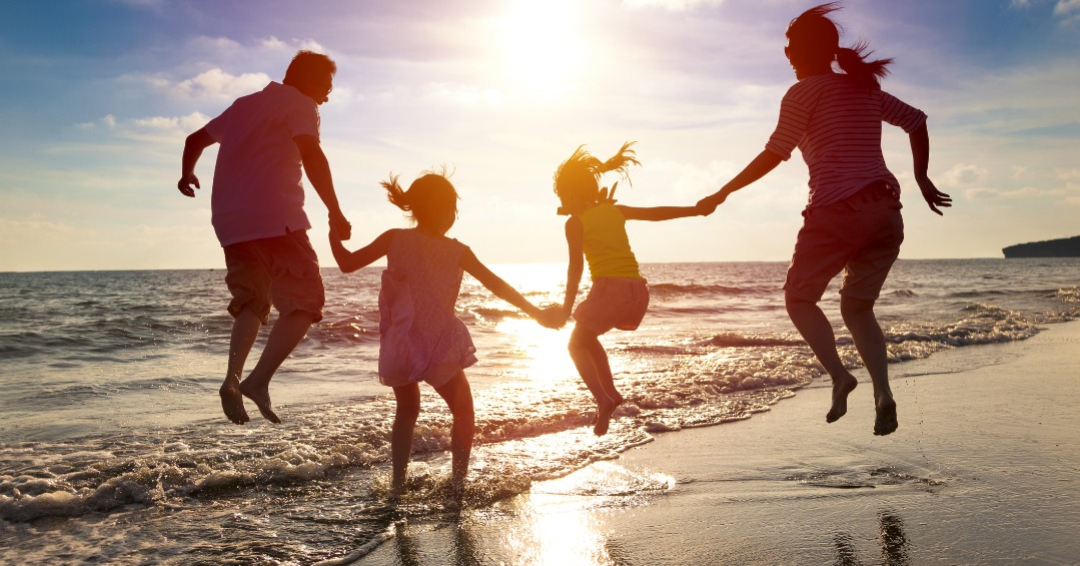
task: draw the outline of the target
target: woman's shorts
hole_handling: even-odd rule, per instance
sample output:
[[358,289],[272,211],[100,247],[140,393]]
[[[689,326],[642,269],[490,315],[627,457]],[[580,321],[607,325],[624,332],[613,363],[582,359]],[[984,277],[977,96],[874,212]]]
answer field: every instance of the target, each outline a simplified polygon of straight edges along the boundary
[[282,315],[297,311],[309,312],[315,315],[314,322],[321,320],[325,298],[324,289],[317,258],[305,231],[295,231],[282,236],[260,239],[229,245],[224,248],[227,270],[225,281],[233,297],[227,309],[235,318],[246,308],[250,308],[264,323],[268,322],[271,303]]
[[575,309],[573,316],[577,324],[599,335],[607,332],[614,328],[622,330],[636,330],[645,315],[649,302],[648,286],[645,279],[599,277],[593,279],[591,288],[585,300]]
[[840,294],[846,297],[876,301],[891,268],[898,256],[905,235],[898,192],[883,181],[867,186],[849,198],[834,204],[807,210],[803,227],[799,233],[784,287],[787,296],[811,302],[819,301],[830,282],[841,270],[845,272]]

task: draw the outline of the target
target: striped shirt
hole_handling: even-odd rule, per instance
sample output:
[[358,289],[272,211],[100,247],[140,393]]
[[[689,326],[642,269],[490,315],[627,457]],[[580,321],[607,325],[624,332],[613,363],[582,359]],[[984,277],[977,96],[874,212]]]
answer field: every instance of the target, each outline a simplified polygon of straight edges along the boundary
[[797,146],[800,150],[810,173],[808,209],[839,202],[871,183],[884,180],[899,191],[899,182],[886,166],[881,149],[882,120],[911,134],[926,122],[926,114],[883,91],[869,91],[844,74],[824,74],[803,79],[791,87],[783,98],[778,125],[765,147],[786,161]]

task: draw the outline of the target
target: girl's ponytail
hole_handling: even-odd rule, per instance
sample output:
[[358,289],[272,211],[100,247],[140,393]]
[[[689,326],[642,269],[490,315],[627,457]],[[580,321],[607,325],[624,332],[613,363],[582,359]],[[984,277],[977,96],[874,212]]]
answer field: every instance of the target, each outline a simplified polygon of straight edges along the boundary
[[640,163],[636,158],[636,154],[634,150],[629,148],[636,142],[625,142],[617,153],[606,161],[595,166],[595,174],[597,178],[603,173],[611,171],[615,171],[628,180],[628,168],[632,165],[640,165]]
[[398,180],[399,175],[391,175],[389,181],[383,181],[379,184],[387,191],[387,200],[405,212],[412,210],[407,194],[401,187]]
[[889,72],[887,67],[893,62],[892,58],[869,60],[873,52],[868,50],[868,42],[861,41],[849,48],[839,48],[836,55],[836,59],[839,66],[843,71],[869,90],[880,90],[880,79],[884,78]]

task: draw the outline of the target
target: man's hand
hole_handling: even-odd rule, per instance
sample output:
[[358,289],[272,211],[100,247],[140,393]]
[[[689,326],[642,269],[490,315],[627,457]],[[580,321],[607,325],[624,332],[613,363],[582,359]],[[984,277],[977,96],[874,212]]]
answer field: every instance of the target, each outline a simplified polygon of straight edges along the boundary
[[949,195],[938,190],[931,180],[927,177],[919,177],[917,181],[923,196],[932,211],[939,215],[943,215],[943,212],[937,207],[951,207],[952,198]]
[[340,211],[332,211],[329,216],[330,231],[336,237],[341,240],[349,240],[351,237],[351,225]]
[[194,174],[186,174],[178,181],[177,186],[178,190],[184,195],[188,197],[194,198],[195,194],[194,190],[190,187],[200,188],[201,189],[199,181]]

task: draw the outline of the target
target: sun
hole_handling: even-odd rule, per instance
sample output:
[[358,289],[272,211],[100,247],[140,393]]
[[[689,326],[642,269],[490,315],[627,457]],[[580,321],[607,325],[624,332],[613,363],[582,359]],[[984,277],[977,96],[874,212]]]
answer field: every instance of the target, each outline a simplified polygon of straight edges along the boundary
[[503,51],[506,61],[507,74],[516,84],[536,93],[563,93],[573,88],[570,82],[581,65],[582,59],[586,54],[581,24],[580,3],[576,0],[510,0],[503,27],[504,34]]

